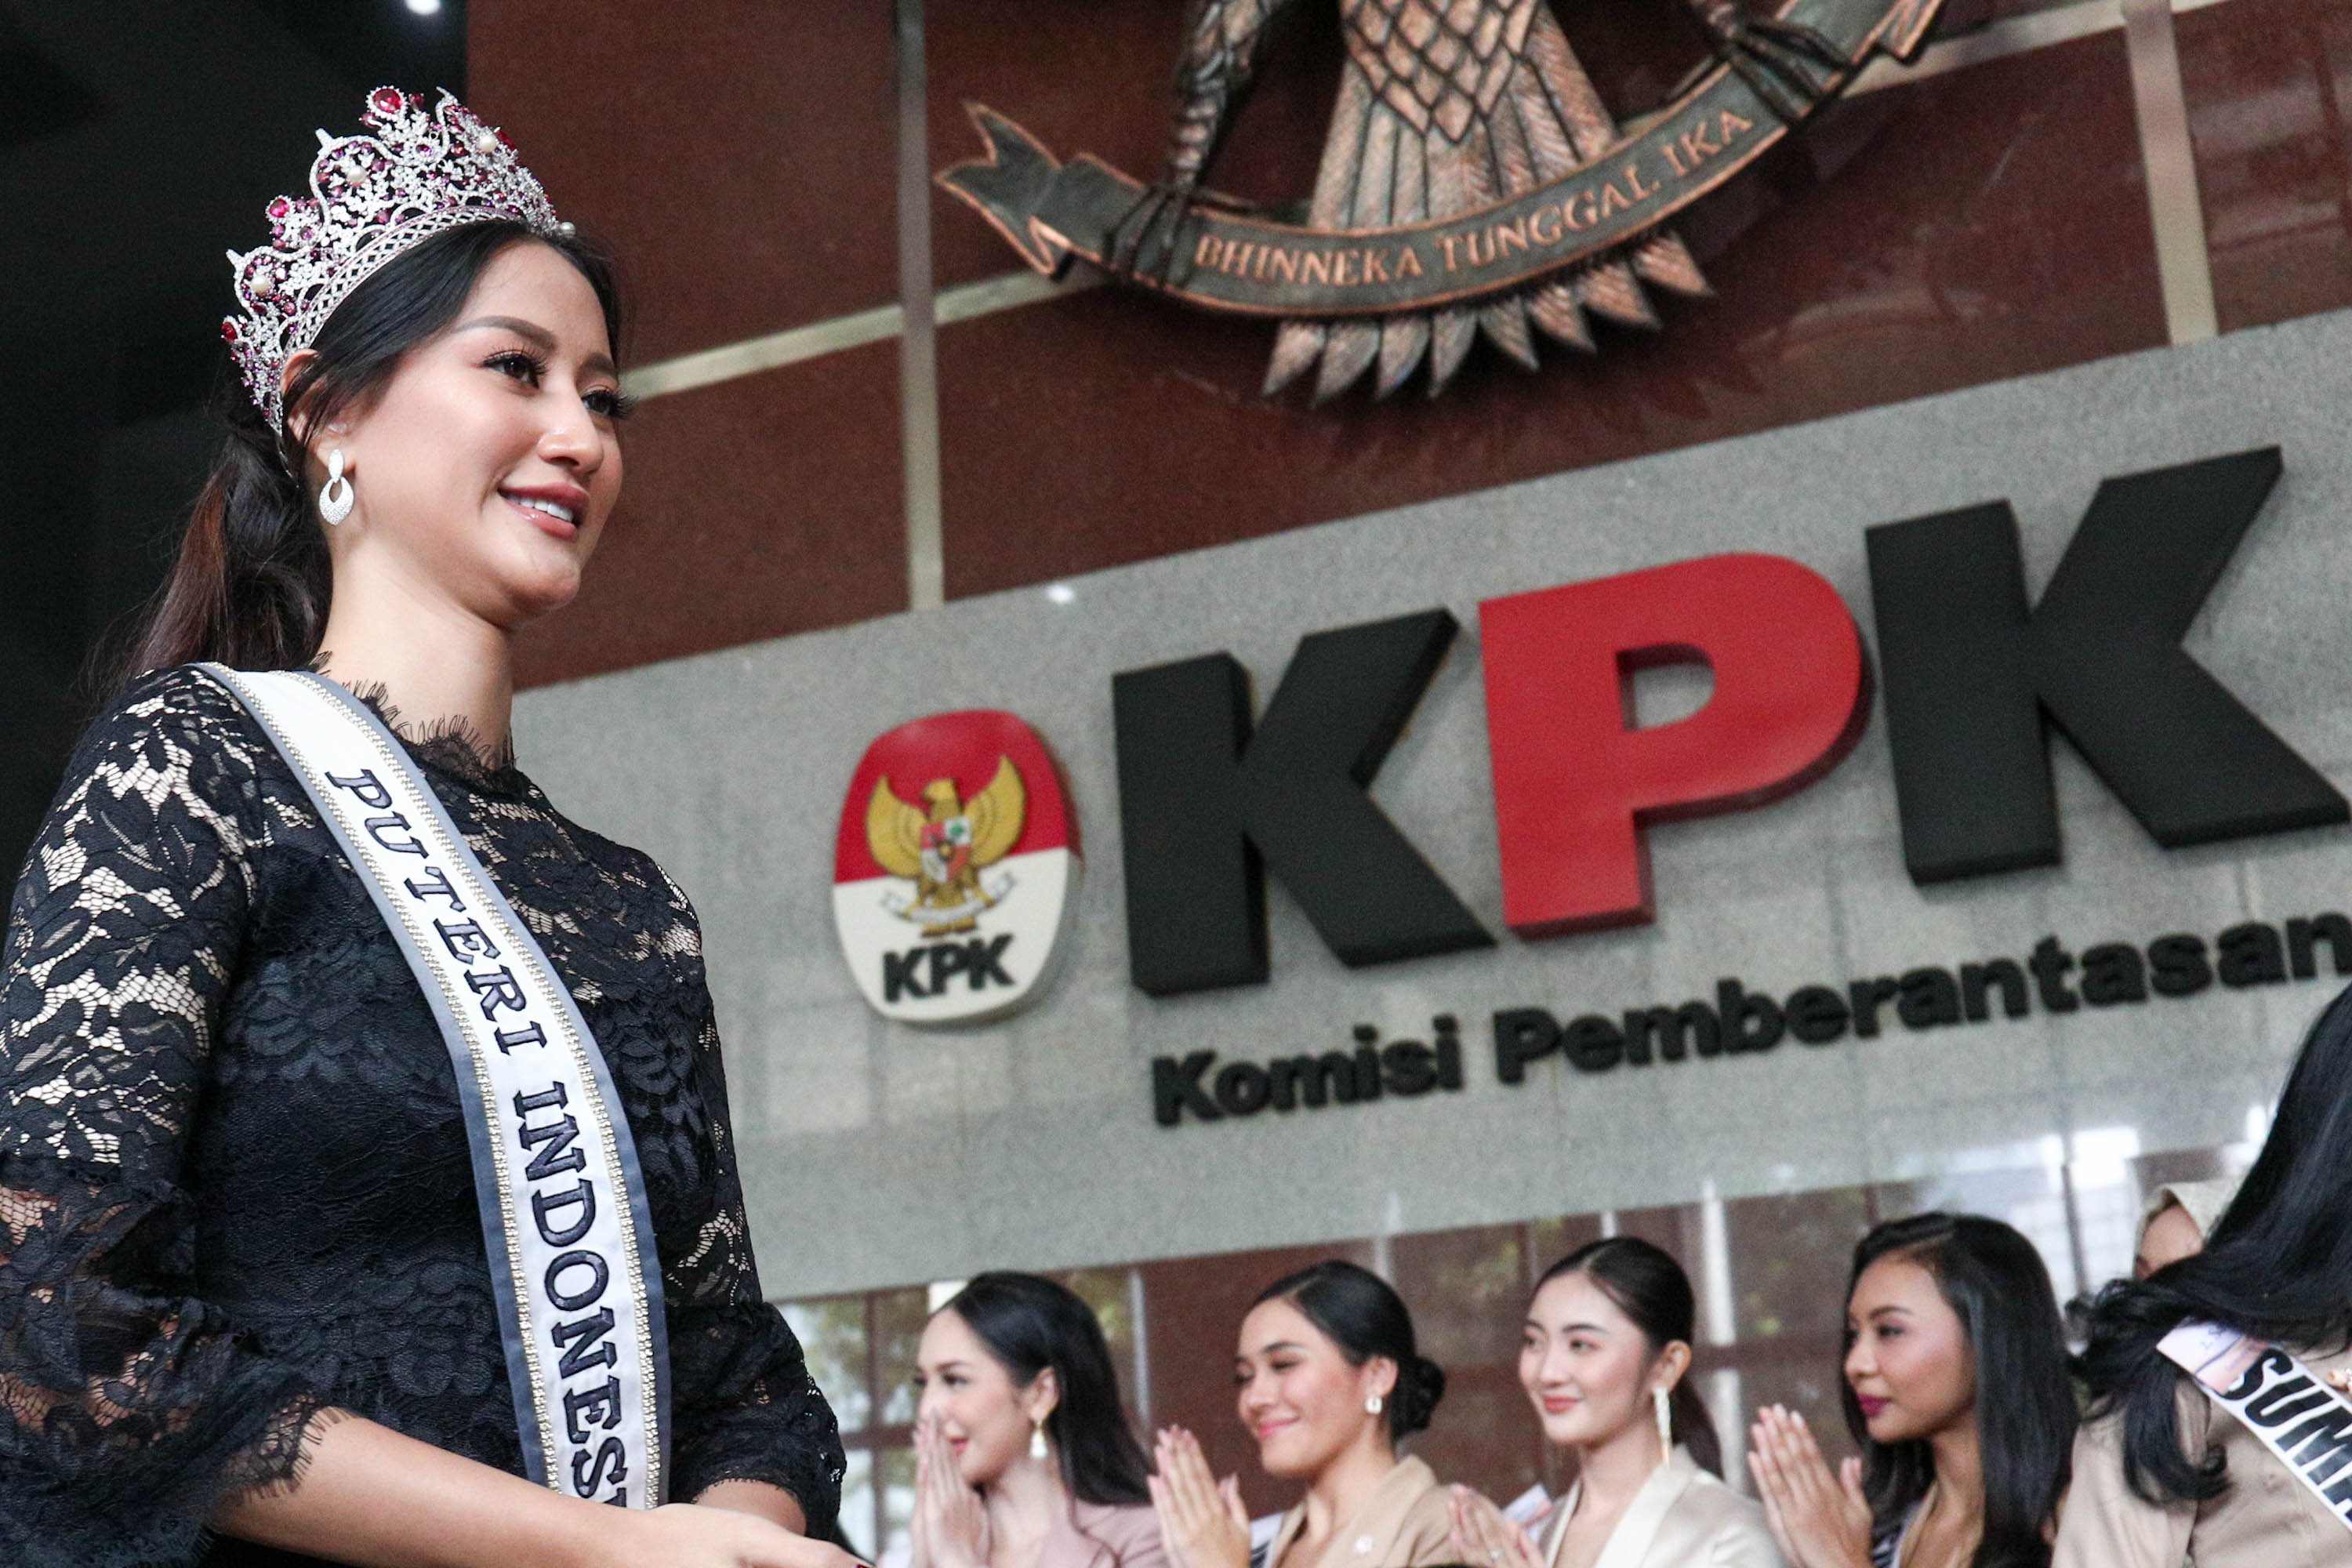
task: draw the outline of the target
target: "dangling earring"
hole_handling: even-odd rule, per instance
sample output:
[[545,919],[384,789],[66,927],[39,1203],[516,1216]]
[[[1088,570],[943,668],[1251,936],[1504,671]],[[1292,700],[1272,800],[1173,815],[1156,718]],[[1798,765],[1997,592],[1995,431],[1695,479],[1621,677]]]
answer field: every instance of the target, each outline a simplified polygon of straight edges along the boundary
[[329,458],[329,478],[320,491],[317,503],[320,516],[330,527],[338,525],[347,519],[353,508],[355,498],[352,481],[344,475],[345,462],[343,452],[338,448],[331,451]]
[[1380,1415],[1384,1407],[1382,1397],[1375,1392],[1367,1398],[1364,1408],[1367,1414],[1376,1415]]
[[1049,1456],[1049,1447],[1044,1430],[1044,1418],[1037,1418],[1033,1423],[1033,1432],[1028,1447],[1029,1456],[1033,1460],[1045,1461]]
[[1675,1446],[1672,1430],[1672,1415],[1669,1394],[1665,1387],[1658,1387],[1654,1390],[1654,1410],[1663,1457],[1671,1458]]

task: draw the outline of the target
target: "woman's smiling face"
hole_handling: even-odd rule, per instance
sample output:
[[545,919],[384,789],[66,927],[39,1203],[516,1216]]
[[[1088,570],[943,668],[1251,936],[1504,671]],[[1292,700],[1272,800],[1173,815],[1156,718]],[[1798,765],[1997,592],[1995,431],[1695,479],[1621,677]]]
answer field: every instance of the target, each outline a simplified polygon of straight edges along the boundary
[[[967,1485],[982,1488],[994,1484],[1028,1448],[1034,1423],[1053,1407],[1053,1384],[1019,1388],[1004,1366],[955,1310],[944,1309],[933,1314],[921,1335],[917,1356],[918,1418],[934,1422],[955,1457],[959,1472]],[[1051,1370],[1040,1373],[1040,1380],[1051,1380]]]
[[623,467],[615,424],[624,407],[601,303],[589,281],[562,254],[546,245],[522,240],[502,250],[483,270],[452,325],[411,350],[379,394],[314,434],[312,489],[323,480],[327,453],[342,450],[359,504],[329,537],[339,565],[361,551],[421,602],[444,601],[502,628],[514,629],[571,600],[620,492]]
[[1612,1438],[1632,1422],[1651,1420],[1650,1374],[1657,1356],[1642,1328],[1587,1274],[1578,1270],[1549,1279],[1529,1303],[1518,1364],[1519,1379],[1538,1414],[1549,1441],[1558,1446],[1592,1447]]
[[1241,1420],[1259,1444],[1261,1463],[1269,1475],[1290,1479],[1309,1479],[1385,1418],[1365,1408],[1372,1394],[1389,1395],[1396,1378],[1395,1363],[1374,1356],[1360,1366],[1350,1364],[1339,1347],[1288,1300],[1276,1299],[1254,1307],[1242,1324],[1236,1358],[1237,1409]]
[[1872,1441],[1882,1444],[1927,1439],[1974,1417],[1976,1382],[1973,1349],[1964,1325],[1926,1268],[1902,1254],[1891,1254],[1872,1263],[1857,1279],[1848,1304],[1849,1343],[1843,1372],[1859,1402]]

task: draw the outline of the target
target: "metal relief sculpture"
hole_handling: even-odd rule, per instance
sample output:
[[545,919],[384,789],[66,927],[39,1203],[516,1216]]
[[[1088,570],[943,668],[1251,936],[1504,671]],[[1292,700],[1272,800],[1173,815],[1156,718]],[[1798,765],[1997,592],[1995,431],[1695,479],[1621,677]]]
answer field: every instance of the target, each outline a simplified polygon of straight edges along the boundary
[[1290,0],[1192,0],[1178,73],[1179,105],[1163,176],[1150,185],[1087,155],[1065,163],[1008,117],[970,105],[990,156],[945,170],[938,180],[974,207],[1039,271],[1055,276],[1076,255],[1129,281],[1209,309],[1280,320],[1265,389],[1271,394],[1313,370],[1316,397],[1334,395],[1371,372],[1380,395],[1396,390],[1425,362],[1432,393],[1444,388],[1480,334],[1525,366],[1536,365],[1536,332],[1590,352],[1588,316],[1654,328],[1648,288],[1703,295],[1708,285],[1669,223],[1675,215],[1745,167],[1848,82],[1874,52],[1913,58],[1943,0],[1788,0],[1773,16],[1750,16],[1731,0],[1685,0],[1706,28],[1714,54],[1658,113],[1622,129],[1591,85],[1546,0],[1338,0],[1349,56],[1315,190],[1300,222],[1219,195],[1202,184],[1248,87],[1265,26]]

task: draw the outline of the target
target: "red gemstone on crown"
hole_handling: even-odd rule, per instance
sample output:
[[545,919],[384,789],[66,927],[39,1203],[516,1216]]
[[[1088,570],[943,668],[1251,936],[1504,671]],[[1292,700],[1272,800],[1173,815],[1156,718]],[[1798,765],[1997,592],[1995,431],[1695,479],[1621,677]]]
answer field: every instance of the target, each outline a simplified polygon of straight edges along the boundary
[[225,342],[233,344],[238,341],[239,337],[238,330],[234,320],[225,320],[222,324],[221,334]]
[[397,113],[414,100],[406,97],[396,89],[383,88],[375,90],[371,96],[370,102],[372,107],[379,112],[389,115]]
[[267,210],[268,216],[273,219],[283,219],[292,208],[289,198],[281,196],[273,199]]

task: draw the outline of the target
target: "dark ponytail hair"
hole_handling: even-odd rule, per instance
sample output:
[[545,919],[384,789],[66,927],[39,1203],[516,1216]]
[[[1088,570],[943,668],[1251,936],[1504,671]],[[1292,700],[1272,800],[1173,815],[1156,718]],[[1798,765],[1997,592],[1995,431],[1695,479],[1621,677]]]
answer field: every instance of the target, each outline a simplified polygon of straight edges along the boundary
[[1082,1299],[1061,1284],[1035,1276],[1005,1270],[975,1275],[941,1310],[955,1311],[1019,1387],[1026,1388],[1049,1366],[1055,1373],[1059,1400],[1044,1425],[1058,1456],[1062,1480],[1073,1499],[1096,1505],[1125,1506],[1150,1502],[1145,1455],[1122,1410],[1111,1356],[1098,1321]]
[[2154,1503],[2217,1498],[2230,1484],[2223,1456],[2217,1447],[2194,1459],[2184,1454],[2176,1402],[2184,1374],[2157,1350],[2158,1342],[2186,1319],[2213,1322],[2293,1350],[2329,1352],[2352,1343],[2352,1227],[2345,1219],[2352,1200],[2352,987],[2330,1001],[2305,1040],[2286,1079],[2268,1136],[2233,1201],[2211,1230],[2203,1251],[2163,1268],[2145,1280],[2116,1280],[2074,1308],[2087,1342],[2074,1366],[2086,1385],[2094,1419],[2121,1411],[2124,1475],[2133,1492]]
[[[452,324],[485,269],[507,247],[525,240],[548,245],[571,262],[594,289],[616,353],[622,323],[618,290],[608,258],[581,237],[546,237],[512,220],[490,220],[449,229],[419,242],[362,283],[330,316],[285,393],[286,425],[274,429],[236,376],[226,377],[217,398],[228,439],[194,510],[171,574],[131,638],[116,681],[193,660],[218,660],[235,668],[264,669],[302,667],[317,655],[332,587],[329,552],[305,475],[316,437],[333,418],[380,393],[410,351]],[[312,440],[293,435],[299,414]]]
[[[1696,1298],[1685,1270],[1670,1254],[1640,1237],[1617,1237],[1589,1243],[1551,1266],[1536,1282],[1536,1292],[1557,1278],[1580,1273],[1590,1279],[1643,1332],[1654,1357],[1675,1342],[1696,1346]],[[1707,1409],[1687,1374],[1676,1383],[1668,1398],[1673,1441],[1686,1447],[1696,1463],[1717,1477],[1724,1475],[1720,1439]]]
[[1418,1354],[1412,1321],[1403,1300],[1385,1280],[1355,1264],[1336,1259],[1321,1262],[1274,1282],[1253,1301],[1253,1307],[1276,1300],[1286,1300],[1338,1347],[1349,1364],[1360,1366],[1377,1356],[1391,1360],[1398,1369],[1396,1384],[1385,1401],[1386,1425],[1392,1442],[1427,1427],[1446,1388],[1444,1370]]
[[[2007,1224],[1986,1217],[1931,1212],[1879,1225],[1856,1246],[1846,1300],[1866,1268],[1885,1258],[1902,1258],[1927,1270],[1964,1328],[1974,1361],[1977,1424],[1984,1500],[1983,1532],[1971,1568],[2047,1568],[2052,1553],[2045,1533],[2067,1489],[2077,1412],[2066,1369],[2064,1330],[2046,1268],[2032,1243]],[[1879,1531],[1896,1528],[1935,1479],[1932,1450],[1924,1439],[1881,1445],[1872,1441],[1852,1384],[1840,1377],[1846,1424],[1864,1459],[1864,1488]]]

